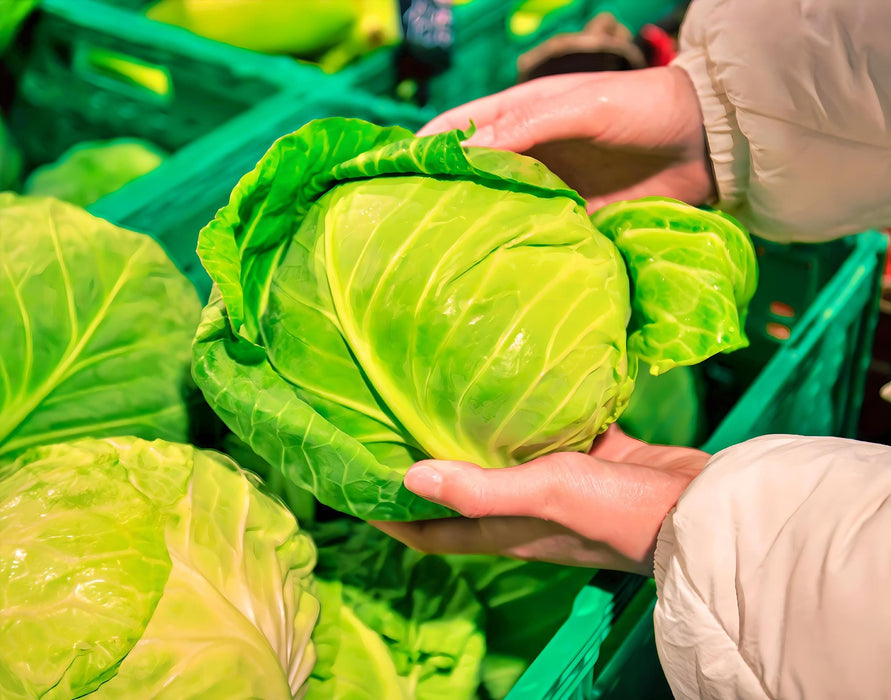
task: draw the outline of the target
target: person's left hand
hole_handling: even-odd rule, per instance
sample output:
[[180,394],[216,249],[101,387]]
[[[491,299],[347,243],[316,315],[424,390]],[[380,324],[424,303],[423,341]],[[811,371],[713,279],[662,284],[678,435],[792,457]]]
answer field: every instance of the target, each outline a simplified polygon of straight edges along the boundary
[[464,517],[414,522],[373,522],[375,526],[411,547],[427,553],[492,554],[578,566],[605,568],[651,575],[657,535],[665,517],[692,480],[704,467],[710,455],[691,448],[655,446],[631,438],[614,426],[596,441],[591,453],[559,453],[542,457],[520,466],[500,469],[484,469],[469,463],[431,460],[417,463],[407,473],[403,484],[416,494],[457,511]]

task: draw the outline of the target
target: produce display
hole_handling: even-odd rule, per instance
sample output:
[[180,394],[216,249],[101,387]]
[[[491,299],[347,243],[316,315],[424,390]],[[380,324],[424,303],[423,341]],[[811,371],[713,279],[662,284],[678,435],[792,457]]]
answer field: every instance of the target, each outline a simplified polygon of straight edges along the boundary
[[533,33],[539,28],[543,20],[549,13],[569,5],[575,0],[521,0],[510,16],[509,25],[510,32],[515,36],[525,36]]
[[[427,555],[408,549],[364,520],[409,520],[456,515],[405,490],[401,478],[415,461],[428,457],[470,460],[490,469],[508,467],[554,451],[585,451],[613,422],[647,441],[695,444],[704,437],[699,362],[746,346],[745,315],[758,281],[754,249],[748,235],[731,217],[660,198],[616,203],[589,215],[582,198],[541,163],[522,155],[461,145],[470,131],[418,138],[407,129],[336,117],[311,122],[276,141],[193,242],[215,288],[204,310],[195,289],[152,236],[121,228],[84,210],[139,176],[177,161],[151,142],[115,135],[114,117],[142,105],[157,126],[183,85],[163,64],[167,45],[144,64],[127,62],[124,46],[99,42],[88,50],[97,91],[85,134],[54,161],[19,148],[17,132],[0,123],[0,278],[0,698],[12,700],[94,698],[303,698],[309,700],[501,700],[567,620],[594,570],[486,556]],[[152,19],[252,51],[293,56],[334,72],[375,48],[400,42],[399,4],[388,0],[263,1],[163,0],[134,4]],[[515,6],[505,30],[526,37],[567,0],[527,0]],[[7,48],[35,2],[0,0],[0,55]],[[113,75],[127,108],[95,112]],[[0,70],[0,88],[19,78],[19,56]],[[29,126],[5,99],[0,107],[18,131]],[[74,107],[65,124],[77,131],[83,117]]]
[[583,450],[624,411],[641,360],[656,374],[745,346],[744,313],[756,285],[755,253],[748,235],[731,218],[663,199],[616,203],[587,217],[583,200],[536,160],[510,153],[462,146],[459,131],[418,139],[402,128],[382,128],[355,119],[318,120],[276,142],[199,237],[199,256],[217,288],[203,314],[194,345],[194,377],[210,405],[234,433],[294,483],[311,491],[321,503],[362,518],[400,520],[445,516],[449,511],[413,495],[401,485],[409,465],[426,456],[465,460],[488,467],[510,466],[556,450]]
[[[199,237],[199,253],[217,288],[201,316],[196,292],[150,237],[121,229],[55,198],[0,194],[3,380],[0,395],[0,696],[13,698],[144,697],[468,698],[503,698],[566,618],[593,571],[490,557],[421,555],[352,516],[424,517],[442,512],[401,489],[401,474],[419,456],[464,456],[497,468],[557,449],[583,449],[626,408],[641,360],[656,374],[742,346],[745,307],[754,285],[754,254],[746,235],[731,219],[662,199],[619,203],[588,217],[578,196],[537,161],[513,154],[461,146],[462,132],[422,138],[354,119],[319,120],[278,141]],[[222,435],[189,377],[190,350],[195,381],[232,432]]]

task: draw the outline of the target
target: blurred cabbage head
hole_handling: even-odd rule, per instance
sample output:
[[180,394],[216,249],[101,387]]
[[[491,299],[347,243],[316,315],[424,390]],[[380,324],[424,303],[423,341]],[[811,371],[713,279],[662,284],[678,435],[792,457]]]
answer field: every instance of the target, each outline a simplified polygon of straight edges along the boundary
[[199,437],[211,426],[204,419],[204,404],[189,375],[190,345],[202,308],[194,289],[152,237],[119,228],[72,205],[50,198],[21,196],[6,192],[0,194],[0,365],[0,461],[8,461],[31,447],[88,437],[128,435],[185,442]]
[[166,158],[166,154],[151,143],[139,139],[121,138],[102,141],[88,141],[77,144],[66,151],[56,161],[39,167],[30,174],[24,185],[24,194],[36,196],[53,197],[85,208],[131,181],[159,167]]
[[316,655],[310,636],[320,611],[317,599],[308,592],[316,548],[283,505],[257,489],[257,479],[220,454],[178,444],[130,438],[88,439],[32,449],[0,469],[0,698],[64,698],[240,698],[289,699],[304,692]]
[[613,204],[589,219],[583,199],[537,161],[521,155],[461,145],[466,135],[456,131],[420,139],[399,127],[383,128],[356,119],[317,120],[276,142],[199,237],[199,255],[216,286],[193,345],[193,375],[214,410],[253,450],[327,505],[364,518],[415,519],[446,515],[447,510],[418,498],[402,487],[402,475],[414,461],[428,456],[469,461],[488,467],[511,466],[553,451],[589,449],[594,438],[621,415],[633,388],[638,358],[659,372],[744,346],[744,311],[755,285],[755,255],[747,234],[730,218],[664,199]]

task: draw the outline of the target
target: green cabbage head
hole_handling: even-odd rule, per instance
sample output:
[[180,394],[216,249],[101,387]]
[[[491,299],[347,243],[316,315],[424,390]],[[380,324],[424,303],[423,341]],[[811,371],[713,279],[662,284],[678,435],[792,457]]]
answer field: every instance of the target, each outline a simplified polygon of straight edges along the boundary
[[166,154],[149,142],[133,138],[119,138],[102,141],[85,141],[72,146],[54,162],[39,167],[30,174],[24,185],[24,193],[31,196],[53,197],[84,208],[96,202],[104,196],[160,166],[166,158]]
[[257,479],[222,455],[178,444],[132,438],[101,439],[88,439],[35,448],[0,469],[0,695],[4,700],[92,698],[131,699],[236,698],[289,699],[303,692],[316,658],[310,637],[319,614],[318,599],[308,593],[316,548],[282,504],[257,490]]
[[471,461],[489,468],[514,465],[557,450],[588,450],[594,438],[621,415],[633,388],[638,358],[659,372],[744,346],[744,309],[755,288],[755,257],[748,235],[731,219],[668,200],[644,200],[613,205],[588,218],[584,200],[538,161],[512,153],[462,146],[461,131],[420,138],[401,128],[383,128],[356,119],[317,120],[275,143],[253,171],[242,178],[228,204],[200,234],[199,255],[216,286],[193,346],[193,375],[214,410],[257,453],[327,505],[367,519],[420,519],[449,514],[402,488],[402,476],[414,461],[428,456]]
[[0,463],[9,461],[31,447],[82,438],[124,435],[180,441],[194,439],[204,433],[203,402],[189,377],[190,345],[202,308],[193,288],[153,238],[117,227],[72,205],[51,198],[20,196],[6,191],[0,195]]

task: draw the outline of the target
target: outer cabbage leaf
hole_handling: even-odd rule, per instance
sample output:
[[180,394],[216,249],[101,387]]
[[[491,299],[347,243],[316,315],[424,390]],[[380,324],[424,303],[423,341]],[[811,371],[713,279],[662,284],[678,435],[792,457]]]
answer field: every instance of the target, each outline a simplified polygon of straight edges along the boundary
[[[485,652],[482,608],[465,577],[443,557],[420,555],[366,524],[344,519],[318,525],[312,531],[319,550],[317,573],[320,585],[327,586],[327,594],[321,592],[322,614],[314,635],[319,655],[307,698],[352,698],[374,700],[456,700],[476,698],[481,661]],[[367,668],[369,686],[361,685],[361,668]],[[387,658],[376,638],[382,639]]]
[[[540,562],[526,562],[495,556],[430,556],[413,551],[368,525],[351,519],[341,519],[312,526],[312,532],[319,549],[318,578],[339,582],[345,592],[337,594],[353,605],[358,616],[387,640],[394,655],[407,653],[401,648],[414,637],[403,635],[404,624],[394,610],[406,616],[406,588],[416,602],[430,597],[429,605],[444,605],[437,597],[451,599],[466,587],[481,608],[482,616],[475,605],[467,604],[460,609],[452,624],[435,628],[421,619],[421,629],[442,631],[441,648],[429,647],[428,653],[442,654],[446,640],[469,631],[465,621],[472,621],[485,636],[486,653],[479,670],[482,687],[477,692],[491,698],[503,698],[568,617],[577,594],[594,575],[594,570],[559,566]],[[319,670],[333,654],[330,647],[323,649],[323,644],[331,644],[331,635],[325,631],[325,600],[322,596],[323,613],[314,637],[319,649]],[[459,697],[448,692],[456,683],[443,677],[434,697]],[[430,696],[428,686],[420,684],[418,698]],[[355,653],[346,647],[341,652],[342,656]],[[346,640],[342,643],[354,646],[359,642]]]
[[594,569],[563,566],[541,562],[529,562],[494,556],[446,556],[446,561],[466,578],[485,611],[485,631],[487,652],[482,664],[481,682],[489,698],[503,698],[568,618],[577,595],[596,573]]
[[746,311],[757,285],[757,264],[754,248],[748,233],[731,217],[720,212],[704,211],[671,199],[651,197],[608,205],[591,216],[596,227],[613,240],[625,259],[632,281],[632,317],[628,341],[629,353],[648,363],[652,374],[658,374],[680,365],[692,365],[720,352],[730,352],[749,345],[744,330]]
[[315,520],[318,502],[309,491],[299,487],[284,475],[281,470],[275,468],[257,454],[242,440],[228,430],[215,447],[229,456],[244,468],[251,471],[262,479],[264,490],[279,497],[301,523],[309,523]]
[[94,203],[104,196],[160,166],[167,155],[152,144],[138,139],[124,138],[105,141],[83,142],[72,147],[54,162],[40,167],[33,171],[25,182],[24,193],[29,195],[53,197],[83,207]]
[[417,139],[401,128],[384,129],[356,120],[332,119],[315,122],[278,141],[236,188],[229,203],[201,233],[198,252],[219,290],[207,307],[195,342],[193,374],[214,409],[256,452],[326,504],[361,517],[412,519],[446,515],[447,511],[407,492],[400,484],[407,466],[426,455],[470,460],[491,467],[515,464],[556,449],[584,449],[622,411],[633,382],[625,351],[625,325],[630,314],[627,277],[617,250],[591,227],[578,196],[537,161],[514,154],[462,147],[460,131]]
[[316,656],[310,635],[318,615],[318,602],[307,590],[316,549],[284,506],[256,489],[256,480],[222,455],[175,444],[120,438],[104,440],[86,440],[32,449],[0,472],[0,694],[5,698],[209,698],[254,697],[289,698],[301,692]]
[[147,236],[120,229],[73,206],[50,199],[23,197],[4,192],[0,197],[0,407],[0,462],[32,446],[88,436],[95,437],[130,434],[147,438],[188,440],[201,398],[189,378],[189,342],[201,312],[197,294],[155,241]]

